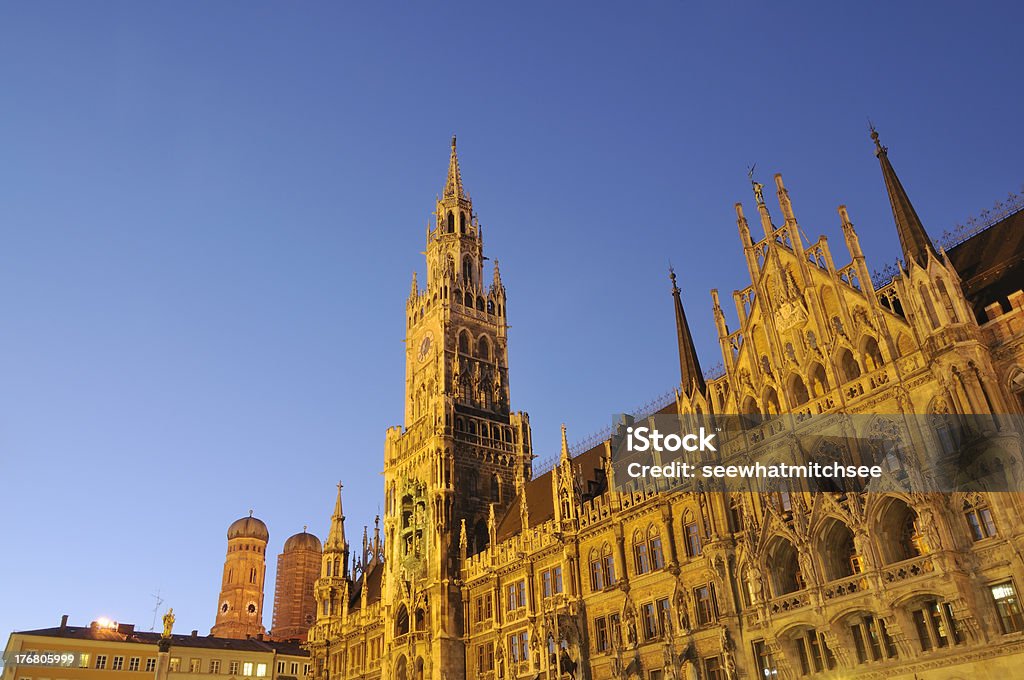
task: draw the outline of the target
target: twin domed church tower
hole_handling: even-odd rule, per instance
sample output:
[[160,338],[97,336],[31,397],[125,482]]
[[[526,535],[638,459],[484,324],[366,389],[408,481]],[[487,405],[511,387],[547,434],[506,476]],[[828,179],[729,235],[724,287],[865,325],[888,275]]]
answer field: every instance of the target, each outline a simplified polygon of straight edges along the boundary
[[[228,544],[215,623],[210,632],[214,636],[241,639],[266,635],[263,619],[266,552],[270,534],[265,523],[250,512],[249,516],[238,519],[230,525],[227,534]],[[277,640],[305,639],[307,630],[315,619],[316,609],[312,588],[320,570],[321,544],[317,537],[304,531],[286,539],[283,551],[278,557],[272,633]]]

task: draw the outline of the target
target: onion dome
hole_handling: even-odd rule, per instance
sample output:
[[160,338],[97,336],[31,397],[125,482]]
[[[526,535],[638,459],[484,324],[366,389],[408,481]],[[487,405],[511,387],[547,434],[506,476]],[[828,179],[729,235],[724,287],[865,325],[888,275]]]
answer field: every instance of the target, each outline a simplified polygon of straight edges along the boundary
[[302,532],[294,534],[285,541],[283,551],[286,552],[291,552],[299,550],[307,550],[314,551],[318,553],[322,553],[322,544],[318,537],[303,530]]
[[265,523],[261,520],[252,516],[251,512],[249,516],[241,518],[232,523],[228,529],[227,536],[229,540],[237,538],[249,538],[261,540],[265,542],[269,540],[269,532]]

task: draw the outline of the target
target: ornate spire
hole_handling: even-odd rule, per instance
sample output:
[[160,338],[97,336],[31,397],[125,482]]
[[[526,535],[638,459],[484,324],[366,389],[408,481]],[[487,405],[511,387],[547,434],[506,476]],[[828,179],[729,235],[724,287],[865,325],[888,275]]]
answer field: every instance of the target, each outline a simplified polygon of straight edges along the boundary
[[463,186],[456,148],[456,138],[453,134],[451,141],[451,153],[447,179],[443,194],[443,198],[451,198],[466,199],[465,192]]
[[418,284],[417,273],[413,270],[411,282],[411,286],[410,299],[415,299],[418,295]]
[[912,262],[922,267],[926,266],[929,252],[937,259],[939,259],[936,251],[887,156],[888,149],[880,143],[877,131],[872,124],[870,128],[875,147],[875,154],[879,160],[905,260],[908,264]]
[[677,341],[679,354],[682,390],[688,395],[695,389],[702,393],[706,392],[706,384],[704,379],[680,297],[680,291],[676,283],[676,276],[671,266],[669,267],[675,309],[677,332]]
[[337,485],[337,496],[328,536],[324,546],[324,552],[335,551],[341,552],[345,550],[346,544],[344,529],[344,521],[345,519],[342,508],[342,497],[341,493],[343,486],[340,480]]
[[503,286],[500,275],[499,262],[496,258],[493,262],[493,276],[492,291],[498,291],[503,290]]
[[561,426],[561,444],[560,463],[567,463],[570,459],[570,455],[567,440],[567,433],[566,426],[563,422]]

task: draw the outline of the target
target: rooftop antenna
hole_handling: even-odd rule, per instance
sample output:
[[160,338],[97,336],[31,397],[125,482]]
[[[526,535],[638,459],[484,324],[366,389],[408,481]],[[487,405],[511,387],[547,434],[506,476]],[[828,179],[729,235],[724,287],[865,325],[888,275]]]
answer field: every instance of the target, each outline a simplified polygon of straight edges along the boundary
[[155,598],[155,605],[153,609],[153,617],[150,629],[150,631],[154,631],[159,608],[163,604],[164,600],[161,596],[159,588],[157,592],[151,595],[151,597]]

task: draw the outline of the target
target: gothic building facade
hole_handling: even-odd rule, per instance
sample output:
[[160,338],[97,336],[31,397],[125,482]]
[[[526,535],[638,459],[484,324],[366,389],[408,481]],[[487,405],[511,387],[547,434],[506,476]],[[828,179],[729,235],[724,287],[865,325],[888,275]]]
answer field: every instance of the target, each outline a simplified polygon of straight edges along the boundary
[[[506,299],[496,260],[490,282],[484,282],[482,229],[462,181],[453,138],[447,183],[427,235],[425,286],[414,280],[406,307],[406,424],[386,432],[384,514],[355,555],[345,537],[340,487],[316,587],[317,615],[308,643],[317,680],[352,678],[416,679],[609,678],[736,680],[743,678],[1011,678],[1024,657],[1024,621],[1017,591],[1024,582],[1024,495],[1011,492],[840,491],[733,492],[616,479],[610,440],[572,457],[563,431],[561,456],[554,468],[534,478],[529,418],[511,409],[508,387]],[[738,414],[751,417],[752,426],[726,446],[731,457],[764,452],[784,457],[794,448],[816,447],[812,437],[791,437],[812,415],[855,414],[876,440],[904,436],[922,450],[955,446],[949,425],[964,418],[999,442],[1001,467],[1011,476],[1021,471],[1021,440],[1003,418],[1024,413],[1024,211],[1011,214],[947,251],[931,241],[875,133],[876,149],[904,258],[888,279],[873,282],[850,216],[842,205],[838,212],[849,264],[837,265],[826,238],[807,243],[780,175],[774,178],[781,219],[772,218],[760,184],[753,185],[762,237],[754,237],[741,205],[736,206],[738,230],[751,284],[733,295],[740,325],[730,331],[716,290],[711,301],[725,367],[719,376],[702,373],[673,274],[681,378],[675,401],[662,411],[675,414]],[[874,458],[852,431],[848,442],[802,453],[861,463]]]

